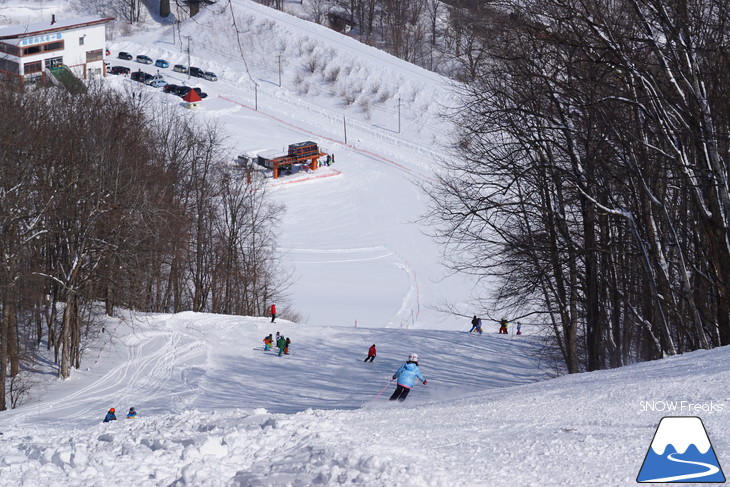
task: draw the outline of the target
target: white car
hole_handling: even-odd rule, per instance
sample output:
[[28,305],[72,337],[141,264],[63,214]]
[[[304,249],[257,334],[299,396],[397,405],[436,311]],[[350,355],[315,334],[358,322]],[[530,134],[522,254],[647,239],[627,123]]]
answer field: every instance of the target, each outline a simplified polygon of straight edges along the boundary
[[149,56],[143,55],[138,55],[136,58],[136,62],[142,63],[145,64],[151,64],[154,62],[153,61]]
[[217,81],[218,79],[217,75],[214,73],[209,71],[205,71],[203,74],[203,78],[210,81]]

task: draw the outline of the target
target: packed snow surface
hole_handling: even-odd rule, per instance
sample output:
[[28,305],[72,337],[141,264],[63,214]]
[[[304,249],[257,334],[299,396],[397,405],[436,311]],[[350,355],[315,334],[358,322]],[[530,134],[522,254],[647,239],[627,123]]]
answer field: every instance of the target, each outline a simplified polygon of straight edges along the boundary
[[[526,324],[523,335],[498,335],[496,321],[485,320],[485,334],[467,334],[472,313],[499,320],[498,310],[473,309],[484,290],[462,277],[449,275],[441,265],[441,253],[421,222],[427,200],[419,187],[446,163],[452,125],[441,116],[455,106],[450,81],[326,29],[245,0],[211,6],[181,25],[150,23],[149,28],[122,37],[115,29],[109,62],[152,71],[158,69],[115,58],[120,50],[165,59],[172,65],[189,63],[215,72],[220,80],[211,82],[160,68],[169,83],[199,86],[208,94],[196,116],[219,123],[228,135],[232,162],[238,154],[269,150],[285,152],[288,144],[312,139],[337,157],[335,165],[268,180],[270,196],[287,207],[278,232],[283,265],[294,277],[287,302],[278,304],[283,317],[287,308],[303,316],[299,323],[266,318],[184,313],[169,315],[118,314],[104,322],[105,330],[84,352],[81,368],[63,383],[54,377],[52,362],[38,364],[38,386],[22,407],[0,413],[0,486],[301,486],[324,485],[396,486],[633,486],[660,419],[665,416],[700,416],[721,464],[729,463],[730,354],[723,348],[613,370],[551,379],[553,363],[540,358],[539,336]],[[20,24],[69,13],[69,2],[26,2],[6,0],[0,13],[0,22]],[[389,403],[393,373],[415,351],[428,385],[417,383],[405,403]],[[180,105],[180,99],[122,77],[110,76],[104,81],[122,90],[145,92],[151,108]],[[291,354],[282,356],[262,350],[262,338],[278,331],[292,339]],[[362,362],[372,343],[379,353],[373,364]],[[118,421],[101,423],[108,408],[116,407]],[[138,419],[123,419],[129,406],[138,409]],[[439,312],[449,304],[456,314]]]
[[[721,464],[728,464],[727,403],[730,399],[730,354],[723,348],[607,371],[550,379],[529,356],[538,349],[534,335],[497,335],[495,326],[487,327],[483,335],[461,331],[309,326],[267,318],[224,316],[186,312],[175,315],[129,315],[107,320],[108,331],[86,352],[82,368],[64,382],[46,377],[44,391],[28,404],[0,415],[0,486],[299,486],[322,485],[400,486],[610,486],[633,485],[661,417],[668,415],[700,415]],[[386,399],[395,389],[390,377],[412,352],[417,352],[427,385],[417,384],[404,403],[392,403]],[[263,336],[279,331],[293,340],[289,356],[263,350]],[[362,362],[374,342],[379,352],[373,364]],[[118,421],[101,423],[108,408],[116,407]],[[127,408],[135,407],[140,417],[125,420]],[[674,403],[678,410],[666,411]]]

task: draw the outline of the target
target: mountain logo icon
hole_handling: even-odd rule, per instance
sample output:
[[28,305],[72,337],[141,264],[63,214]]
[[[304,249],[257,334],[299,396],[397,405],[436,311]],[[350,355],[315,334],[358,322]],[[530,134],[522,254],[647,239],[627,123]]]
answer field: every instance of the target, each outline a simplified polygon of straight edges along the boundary
[[665,417],[660,421],[637,478],[637,483],[682,483],[686,482],[703,483],[724,483],[726,480],[701,419],[697,417]]

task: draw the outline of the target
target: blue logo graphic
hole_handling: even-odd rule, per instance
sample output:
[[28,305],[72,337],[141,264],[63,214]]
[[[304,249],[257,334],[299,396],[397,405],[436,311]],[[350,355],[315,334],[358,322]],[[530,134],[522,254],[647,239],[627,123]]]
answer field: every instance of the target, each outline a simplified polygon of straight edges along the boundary
[[642,483],[682,483],[686,482],[703,483],[724,483],[726,479],[720,466],[700,417],[665,417],[660,421],[636,481]]

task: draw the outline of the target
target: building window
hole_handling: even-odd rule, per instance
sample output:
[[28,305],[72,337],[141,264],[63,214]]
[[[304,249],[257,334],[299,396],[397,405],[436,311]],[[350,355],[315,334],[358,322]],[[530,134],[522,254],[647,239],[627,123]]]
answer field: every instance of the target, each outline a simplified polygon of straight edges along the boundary
[[45,44],[41,44],[27,47],[22,49],[22,56],[26,56],[36,54],[42,52],[56,51],[64,49],[64,41],[62,40],[57,41]]
[[79,38],[79,46],[83,46],[85,41],[85,37],[83,36]]
[[61,57],[58,57],[54,58],[50,58],[45,60],[45,68],[50,69],[61,66],[63,63],[63,58]]
[[16,74],[20,74],[20,65],[17,63],[6,59],[0,58],[0,71],[4,71]]
[[62,39],[61,41],[53,42],[54,43],[45,44],[43,47],[44,52],[54,51],[61,50],[64,48],[64,42]]
[[98,50],[91,51],[87,51],[86,54],[86,62],[88,63],[96,61],[99,61],[103,59],[103,53],[102,49],[98,49]]
[[34,61],[36,62],[25,63],[24,66],[24,74],[36,73],[42,71],[42,65],[41,61]]
[[31,46],[23,49],[23,56],[25,56],[40,53],[42,48],[41,44],[36,46]]
[[14,56],[19,57],[20,55],[20,50],[17,46],[4,43],[0,42],[0,52],[6,53]]

